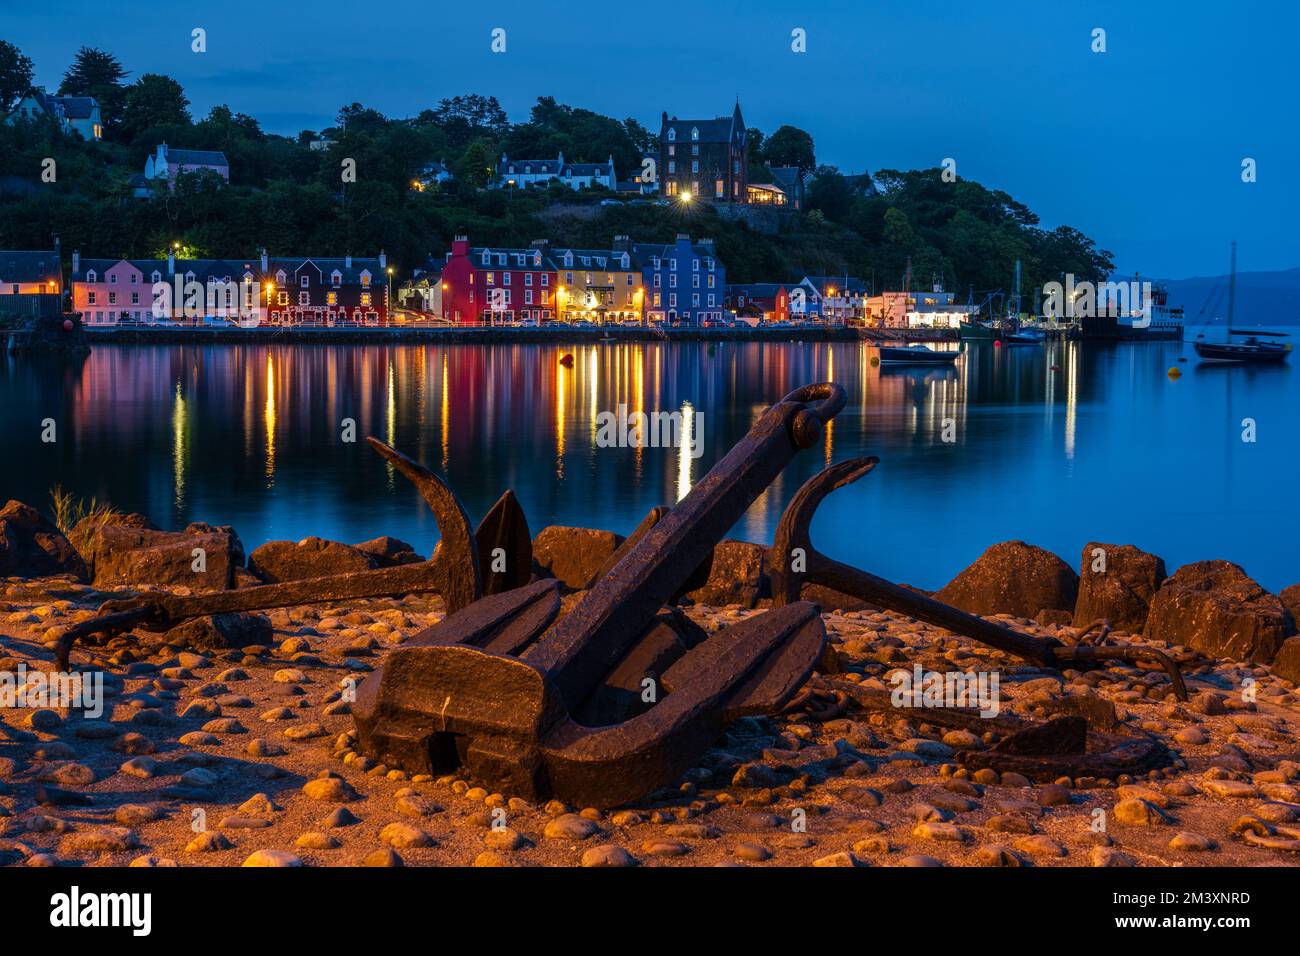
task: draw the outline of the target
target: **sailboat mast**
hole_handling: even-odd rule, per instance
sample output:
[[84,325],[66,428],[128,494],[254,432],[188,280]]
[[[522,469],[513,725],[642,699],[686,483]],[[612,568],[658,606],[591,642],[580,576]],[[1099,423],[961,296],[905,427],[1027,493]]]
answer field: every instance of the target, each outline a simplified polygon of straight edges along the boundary
[[1233,323],[1235,304],[1235,282],[1237,255],[1237,244],[1235,240],[1231,243],[1231,257],[1228,302],[1228,326],[1231,327]]

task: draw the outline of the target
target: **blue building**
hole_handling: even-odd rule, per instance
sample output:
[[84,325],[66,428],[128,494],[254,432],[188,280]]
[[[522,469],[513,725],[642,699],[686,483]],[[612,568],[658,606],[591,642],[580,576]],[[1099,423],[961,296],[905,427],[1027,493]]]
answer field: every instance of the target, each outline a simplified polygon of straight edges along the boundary
[[725,267],[717,257],[712,239],[703,239],[692,241],[688,235],[679,234],[673,244],[636,244],[633,248],[634,255],[641,268],[645,290],[645,316],[648,321],[697,325],[711,321],[720,322],[724,319],[726,284]]

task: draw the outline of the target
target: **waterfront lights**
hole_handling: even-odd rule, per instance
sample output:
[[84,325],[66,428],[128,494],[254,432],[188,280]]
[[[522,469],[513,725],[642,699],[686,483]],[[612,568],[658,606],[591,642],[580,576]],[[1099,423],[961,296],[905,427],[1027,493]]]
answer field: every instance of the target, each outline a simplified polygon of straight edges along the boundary
[[681,195],[681,201],[684,203],[690,203],[692,199],[691,193],[688,191],[683,191]]

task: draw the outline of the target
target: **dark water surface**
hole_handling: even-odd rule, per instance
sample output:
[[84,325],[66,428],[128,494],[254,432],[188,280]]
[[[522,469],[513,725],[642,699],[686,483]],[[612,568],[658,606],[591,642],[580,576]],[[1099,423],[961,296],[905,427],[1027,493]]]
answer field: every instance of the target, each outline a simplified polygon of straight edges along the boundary
[[[1300,581],[1300,511],[1295,507],[1300,458],[1300,370],[1203,368],[1181,343],[1110,346],[1080,343],[1001,349],[976,345],[950,370],[889,370],[872,365],[878,351],[862,344],[618,344],[573,346],[99,346],[84,363],[62,364],[0,356],[0,501],[14,497],[47,509],[52,486],[147,514],[163,529],[198,520],[234,525],[249,550],[267,540],[316,535],[353,542],[388,533],[430,552],[437,527],[413,489],[364,444],[340,441],[343,419],[397,447],[446,477],[476,522],[505,488],[515,488],[535,531],[553,522],[628,532],[653,505],[673,503],[738,439],[767,405],[797,385],[829,379],[845,385],[850,400],[819,447],[803,452],[739,523],[736,535],[768,543],[783,508],[800,483],[829,462],[867,453],[882,459],[873,474],[827,498],[812,529],[822,551],[897,580],[937,588],[994,542],[1018,537],[1055,551],[1075,566],[1088,540],[1135,544],[1163,555],[1170,567],[1202,558],[1231,558],[1272,590]],[[675,448],[606,448],[597,446],[597,416],[622,404],[631,411],[684,410],[702,425],[702,455],[695,460]],[[56,421],[57,441],[41,442],[42,419]],[[1246,418],[1254,419],[1257,441],[1241,440]],[[571,370],[556,361],[567,350],[576,358]],[[1185,373],[1176,381],[1165,374],[1175,364]]]

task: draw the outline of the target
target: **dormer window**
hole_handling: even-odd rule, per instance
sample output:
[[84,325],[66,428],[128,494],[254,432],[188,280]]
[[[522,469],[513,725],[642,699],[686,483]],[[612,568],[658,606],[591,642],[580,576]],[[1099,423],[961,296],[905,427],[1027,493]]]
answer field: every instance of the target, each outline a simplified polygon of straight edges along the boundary
[[281,270],[276,272],[276,278],[277,284],[283,286],[286,282],[286,276],[285,271]]
[[367,271],[363,271],[360,276],[362,288],[369,288],[371,281],[371,274]]
[[485,250],[482,254],[482,265],[491,265],[491,257],[489,252]]
[[699,141],[699,133],[698,128],[692,128],[691,137],[693,141]]
[[192,271],[188,271],[185,275],[186,281],[193,281],[195,278],[195,273]]
[[97,273],[93,270],[89,270],[86,274],[86,282],[93,283],[97,281]]
[[625,253],[620,260],[622,266],[624,270],[630,268],[630,261],[628,256]]
[[564,257],[564,261],[566,268],[572,267],[573,263],[573,256],[571,252],[566,252]]
[[154,268],[153,273],[154,274],[149,277],[152,281],[157,282],[162,282],[162,273],[155,269]]
[[675,141],[675,128],[670,127],[668,131],[668,139],[670,142]]
[[342,277],[341,272],[335,270],[331,275],[331,279],[332,285],[336,288],[340,286]]

